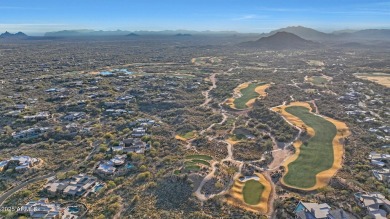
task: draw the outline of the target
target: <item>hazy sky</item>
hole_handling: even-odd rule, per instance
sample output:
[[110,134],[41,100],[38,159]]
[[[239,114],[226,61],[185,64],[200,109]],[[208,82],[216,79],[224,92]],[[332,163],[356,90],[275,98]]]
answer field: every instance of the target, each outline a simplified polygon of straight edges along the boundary
[[177,29],[200,30],[234,30],[242,32],[265,32],[282,27],[296,25],[303,25],[325,31],[343,29],[390,28],[390,0],[272,0],[0,0],[0,31],[7,30],[11,32],[21,31],[32,33],[69,29],[121,30],[156,30]]

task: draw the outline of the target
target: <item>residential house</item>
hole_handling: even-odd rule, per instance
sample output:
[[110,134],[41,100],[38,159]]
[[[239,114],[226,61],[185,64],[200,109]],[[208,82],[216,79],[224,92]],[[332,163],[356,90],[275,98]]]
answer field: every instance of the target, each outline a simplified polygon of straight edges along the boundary
[[104,106],[106,107],[115,108],[123,108],[127,105],[126,104],[125,102],[104,102]]
[[8,162],[10,161],[0,161],[0,172],[2,172],[6,170],[8,166]]
[[378,180],[383,182],[388,185],[390,185],[390,170],[386,168],[384,168],[380,170],[372,170],[374,177]]
[[12,133],[12,137],[15,139],[29,139],[36,138],[46,133],[51,129],[47,127],[42,127],[40,128],[30,128],[26,130],[24,130],[17,132]]
[[365,208],[365,209],[370,217],[377,219],[386,219],[387,217],[390,213],[390,201],[385,198],[385,196],[380,193],[376,192],[372,193],[357,193],[354,195],[357,202],[360,207]]
[[369,158],[370,160],[372,165],[379,167],[385,167],[385,166],[389,167],[390,163],[390,154],[381,154],[376,152],[372,152],[369,154]]
[[8,165],[9,169],[11,167],[15,169],[17,171],[25,171],[38,164],[39,162],[40,161],[36,158],[34,158],[27,156],[14,156],[8,161]]
[[127,153],[130,152],[140,153],[144,153],[147,148],[147,144],[140,139],[138,138],[130,138],[128,139],[124,139],[123,142],[124,146],[123,151]]
[[49,112],[40,112],[35,115],[29,116],[24,116],[23,118],[27,121],[37,121],[46,120],[50,118],[50,116]]
[[88,176],[84,174],[78,174],[68,179],[51,182],[47,184],[46,185],[44,190],[49,194],[54,196],[55,195],[59,195],[73,197],[73,198],[82,196],[91,190],[97,182],[97,181],[96,177],[90,176]]
[[132,132],[132,136],[135,137],[142,137],[146,135],[146,129],[143,127],[137,127],[139,128],[134,128]]
[[16,104],[13,108],[14,110],[18,110],[22,111],[28,108],[27,105],[23,104]]
[[101,161],[98,166],[95,172],[96,173],[101,176],[106,177],[118,176],[123,175],[129,171],[131,169],[128,167],[132,167],[132,165],[125,165],[127,156],[126,154],[122,155],[117,155],[108,161]]
[[295,218],[302,219],[350,219],[355,218],[344,211],[344,210],[340,209],[336,209],[332,210],[330,206],[328,204],[324,203],[321,204],[304,202],[299,202],[294,211],[295,215]]
[[6,116],[14,117],[18,117],[21,113],[21,110],[14,110],[10,111],[4,114]]
[[71,112],[69,113],[63,117],[64,120],[69,121],[74,121],[79,120],[85,118],[86,118],[86,113],[84,112]]
[[31,201],[26,204],[18,209],[17,213],[20,215],[25,215],[29,217],[30,218],[36,218],[42,219],[40,218],[47,219],[57,219],[61,218],[63,214],[63,210],[60,208],[60,204],[53,203],[49,203],[48,199],[47,198],[43,198],[36,201]]

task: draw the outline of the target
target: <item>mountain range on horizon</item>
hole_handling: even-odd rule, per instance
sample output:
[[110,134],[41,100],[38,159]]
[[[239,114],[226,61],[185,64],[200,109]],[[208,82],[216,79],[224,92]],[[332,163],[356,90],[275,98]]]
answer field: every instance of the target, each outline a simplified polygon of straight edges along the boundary
[[210,35],[221,36],[233,36],[240,35],[264,37],[270,36],[278,32],[285,32],[292,33],[306,40],[316,41],[320,42],[334,40],[362,39],[375,40],[390,40],[390,29],[376,29],[354,30],[340,30],[329,33],[325,33],[314,29],[301,26],[290,26],[288,27],[282,28],[266,33],[259,34],[257,33],[242,33],[235,31],[202,31],[180,30],[149,31],[125,31],[121,30],[111,31],[97,31],[85,29],[81,30],[66,30],[54,32],[48,32],[43,36],[58,37],[67,37],[90,36],[148,36],[152,35],[173,36],[181,36],[179,35],[192,36]]
[[[129,37],[142,36],[185,36],[189,37],[194,36],[247,36],[259,38],[269,37],[279,32],[291,33],[305,40],[317,42],[338,41],[342,41],[346,42],[350,41],[367,40],[383,40],[387,41],[390,40],[390,29],[376,29],[354,30],[341,30],[330,33],[325,33],[314,29],[301,26],[291,26],[282,28],[266,33],[259,34],[255,33],[241,33],[234,31],[202,31],[180,30],[149,31],[125,31],[121,30],[111,31],[103,31],[101,30],[97,31],[88,29],[74,30],[67,30],[52,32],[48,32],[44,34],[44,37],[85,37],[92,36],[90,37],[109,36],[125,36]],[[7,39],[24,39],[31,38],[22,32],[19,32],[14,34],[7,32],[0,35],[0,38]]]
[[240,46],[244,47],[260,49],[274,50],[297,49],[312,49],[317,48],[321,46],[321,44],[319,43],[304,39],[292,33],[281,31],[282,32],[277,32],[269,36],[262,37],[256,41],[252,41],[241,43]]

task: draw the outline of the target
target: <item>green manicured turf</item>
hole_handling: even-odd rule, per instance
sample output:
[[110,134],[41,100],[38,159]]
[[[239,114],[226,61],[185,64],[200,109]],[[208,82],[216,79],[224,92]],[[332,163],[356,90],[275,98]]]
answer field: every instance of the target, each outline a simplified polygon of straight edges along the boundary
[[263,192],[265,187],[258,181],[252,179],[245,182],[245,184],[243,188],[243,195],[245,203],[249,204],[250,205],[255,205],[259,203]]
[[316,134],[308,140],[306,144],[302,144],[298,158],[294,161],[288,164],[288,171],[284,178],[284,182],[288,185],[300,188],[310,188],[316,184],[316,174],[329,169],[332,167],[334,159],[334,154],[332,141],[337,133],[337,129],[334,124],[319,116],[310,113],[307,108],[299,106],[293,106],[285,108],[285,111],[299,118],[308,126],[313,128]]
[[191,161],[186,161],[185,160],[184,165],[188,166],[192,166],[197,164],[196,163]]
[[194,165],[190,166],[186,166],[185,169],[187,171],[199,171],[200,170],[200,166]]
[[193,159],[192,162],[195,163],[202,164],[210,167],[211,166],[209,162],[205,161],[206,160]]
[[186,159],[197,159],[204,160],[209,161],[207,160],[212,160],[212,157],[211,157],[207,155],[188,155],[187,157],[186,155]]
[[182,137],[186,139],[190,139],[195,137],[196,132],[192,131],[191,132],[187,132],[187,133],[183,135],[179,135]]
[[258,97],[259,95],[255,90],[256,87],[262,85],[266,84],[264,83],[251,83],[245,88],[240,90],[240,91],[242,95],[240,98],[235,99],[233,103],[237,109],[244,109],[249,107],[245,104],[250,100]]

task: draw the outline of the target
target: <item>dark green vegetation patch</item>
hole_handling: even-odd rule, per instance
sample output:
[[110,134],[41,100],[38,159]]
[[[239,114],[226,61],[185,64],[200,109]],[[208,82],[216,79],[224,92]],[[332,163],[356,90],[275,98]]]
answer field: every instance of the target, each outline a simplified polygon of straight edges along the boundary
[[193,159],[208,160],[206,161],[212,160],[212,157],[207,155],[189,155],[185,157],[187,158],[185,159]]

